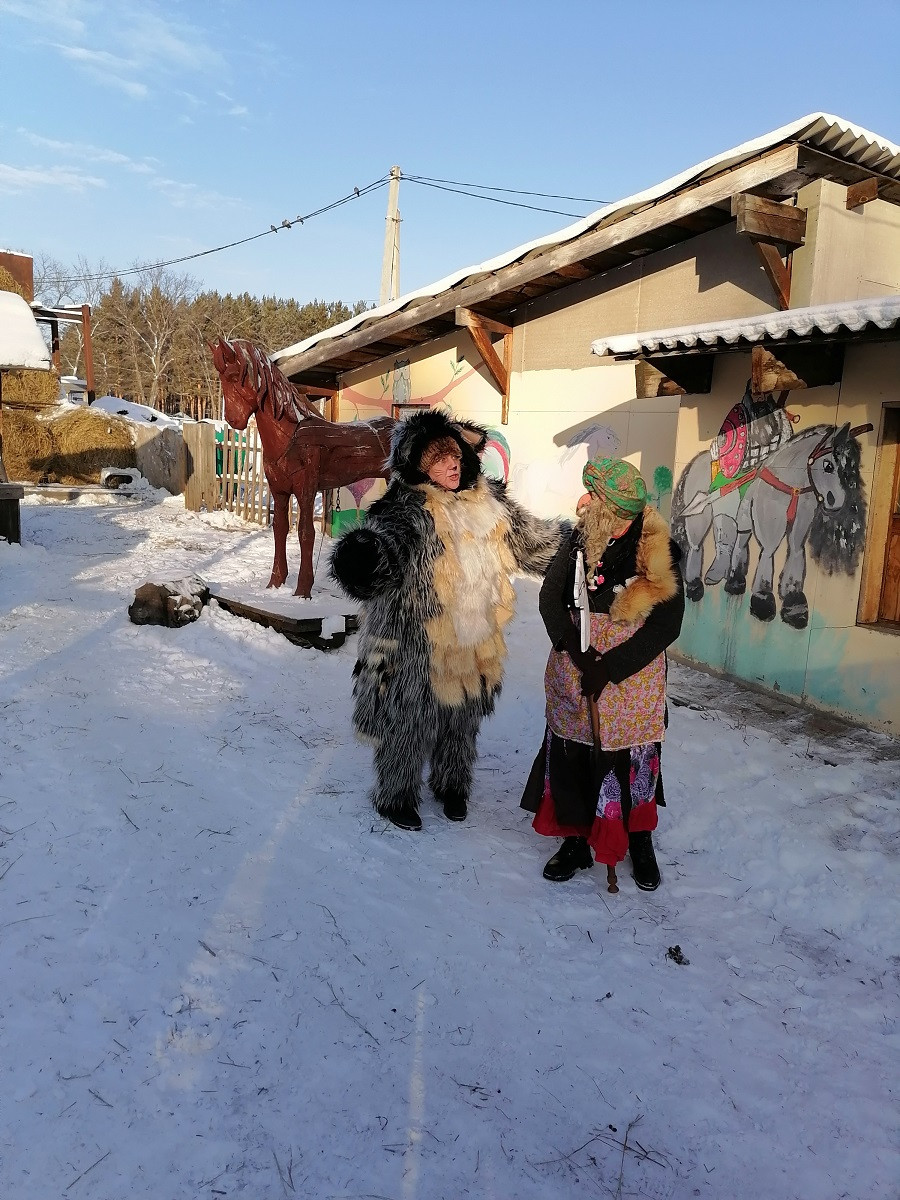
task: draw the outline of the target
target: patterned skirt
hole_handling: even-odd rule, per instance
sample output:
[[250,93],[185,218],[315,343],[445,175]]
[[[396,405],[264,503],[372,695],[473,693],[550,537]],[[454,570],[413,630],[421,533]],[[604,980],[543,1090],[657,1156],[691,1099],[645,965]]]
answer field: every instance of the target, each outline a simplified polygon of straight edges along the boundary
[[653,831],[657,826],[657,807],[665,805],[660,764],[661,745],[655,742],[613,751],[597,751],[592,747],[560,737],[547,728],[544,743],[534,761],[520,806],[536,814],[532,826],[538,833],[548,836],[582,836],[587,838],[598,862],[611,866],[621,862],[628,852],[628,832]]

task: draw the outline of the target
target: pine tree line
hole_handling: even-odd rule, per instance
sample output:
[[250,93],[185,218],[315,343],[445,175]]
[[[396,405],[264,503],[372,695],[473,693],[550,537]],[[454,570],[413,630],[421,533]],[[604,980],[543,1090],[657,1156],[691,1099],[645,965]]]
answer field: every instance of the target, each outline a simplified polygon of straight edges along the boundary
[[[219,416],[220,385],[207,344],[219,337],[249,339],[271,352],[293,344],[366,310],[367,303],[315,300],[302,304],[294,300],[202,291],[191,277],[155,267],[123,280],[118,277],[93,285],[87,277],[104,272],[81,261],[70,271],[48,258],[35,258],[35,296],[49,306],[90,303],[93,358],[96,395],[110,394],[168,412],[182,411],[191,416]],[[81,328],[74,324],[60,328],[60,373],[84,377],[84,351]],[[55,282],[77,277],[86,281],[78,286],[60,286]]]

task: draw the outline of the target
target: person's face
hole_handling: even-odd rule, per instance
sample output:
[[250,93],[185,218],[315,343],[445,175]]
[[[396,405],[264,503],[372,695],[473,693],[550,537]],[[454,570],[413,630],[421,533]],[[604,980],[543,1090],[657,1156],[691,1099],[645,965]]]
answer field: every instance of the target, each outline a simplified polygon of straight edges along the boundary
[[432,482],[447,490],[455,491],[459,488],[461,473],[461,460],[453,454],[447,454],[434,462],[428,470],[428,476]]

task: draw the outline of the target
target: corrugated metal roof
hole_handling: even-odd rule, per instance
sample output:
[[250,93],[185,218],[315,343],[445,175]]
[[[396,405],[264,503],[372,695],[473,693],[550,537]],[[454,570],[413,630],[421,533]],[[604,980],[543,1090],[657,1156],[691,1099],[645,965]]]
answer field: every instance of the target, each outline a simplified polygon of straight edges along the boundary
[[751,141],[739,145],[637,194],[603,207],[558,232],[527,243],[487,261],[455,272],[434,283],[363,313],[273,354],[274,361],[295,357],[323,342],[338,340],[346,334],[369,325],[376,325],[381,319],[448,291],[464,283],[470,283],[538,253],[571,241],[613,216],[624,217],[691,183],[696,183],[784,143],[800,143],[900,183],[900,146],[839,117],[823,113],[813,113]]
[[900,324],[900,295],[847,302],[834,303],[782,311],[755,317],[735,319],[597,339],[592,343],[591,350],[595,355],[628,359],[675,354],[707,348],[711,350],[769,341],[780,341],[790,337],[806,339],[818,334],[828,336],[845,331],[857,334],[869,329],[889,330]]

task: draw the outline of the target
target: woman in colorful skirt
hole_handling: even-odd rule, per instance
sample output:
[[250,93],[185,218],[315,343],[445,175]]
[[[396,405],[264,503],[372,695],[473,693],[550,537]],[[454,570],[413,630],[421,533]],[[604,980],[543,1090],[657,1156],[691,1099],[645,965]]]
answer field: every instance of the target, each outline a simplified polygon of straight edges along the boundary
[[586,465],[582,478],[587,491],[577,502],[578,525],[563,542],[546,575],[540,594],[540,612],[553,645],[545,673],[547,731],[533,766],[520,805],[535,814],[533,826],[538,833],[565,839],[543,869],[545,879],[564,882],[597,860],[612,869],[630,853],[634,882],[644,890],[656,890],[661,880],[652,842],[658,807],[665,805],[660,762],[666,723],[666,648],[679,636],[684,610],[683,582],[678,564],[681,554],[660,514],[647,504],[647,486],[636,468],[623,461],[597,457]]

